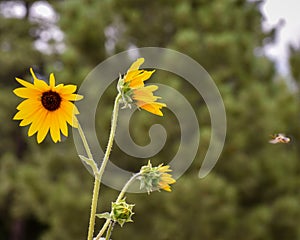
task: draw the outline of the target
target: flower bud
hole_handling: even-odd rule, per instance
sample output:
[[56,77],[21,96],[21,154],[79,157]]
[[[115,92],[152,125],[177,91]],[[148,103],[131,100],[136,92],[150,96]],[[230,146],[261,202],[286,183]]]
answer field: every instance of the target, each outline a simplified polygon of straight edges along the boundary
[[153,167],[149,160],[147,165],[143,166],[140,171],[140,175],[139,179],[141,182],[140,187],[141,189],[145,189],[148,193],[148,194],[154,190],[158,189],[159,190],[161,189],[167,191],[171,191],[171,188],[169,184],[172,184],[176,182],[175,179],[172,178],[171,174],[167,173],[172,171],[173,170],[169,169],[170,165],[163,166],[163,164],[162,164],[157,167]]
[[127,204],[124,197],[124,199],[121,200],[117,202],[113,202],[112,205],[112,209],[111,218],[112,220],[118,222],[122,227],[125,222],[133,222],[131,218],[133,214],[134,214],[132,210],[134,206],[134,204]]

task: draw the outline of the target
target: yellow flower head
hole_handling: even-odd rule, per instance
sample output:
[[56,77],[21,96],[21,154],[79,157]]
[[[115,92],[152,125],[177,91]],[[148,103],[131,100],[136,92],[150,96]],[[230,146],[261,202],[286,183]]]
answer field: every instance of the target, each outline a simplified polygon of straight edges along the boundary
[[29,68],[34,81],[33,84],[18,78],[15,79],[24,87],[15,89],[13,92],[18,96],[26,99],[17,106],[17,110],[19,110],[13,118],[15,120],[22,120],[19,126],[25,126],[31,124],[28,131],[28,136],[31,136],[37,133],[37,142],[40,143],[44,140],[49,130],[53,141],[56,142],[61,141],[60,131],[63,135],[68,136],[68,130],[67,123],[76,128],[78,124],[75,114],[79,114],[79,111],[71,101],[77,101],[84,97],[73,93],[77,90],[77,85],[66,85],[60,84],[55,87],[55,80],[53,72],[50,74],[49,81],[49,86],[45,81],[38,79],[32,69],[33,68]]
[[167,172],[172,172],[169,165],[163,166],[163,164],[160,165],[156,167],[153,167],[149,160],[147,165],[143,166],[140,171],[140,176],[139,178],[141,182],[140,188],[142,189],[146,189],[148,193],[152,192],[155,189],[161,189],[170,192],[171,190],[170,184],[173,184],[177,181],[171,177],[173,176]]
[[155,101],[161,98],[152,94],[159,88],[155,85],[144,86],[144,81],[148,80],[155,71],[155,70],[151,71],[141,70],[139,68],[144,61],[144,58],[140,58],[131,65],[124,77],[120,77],[118,85],[118,89],[122,96],[123,102],[126,105],[123,107],[131,107],[130,103],[134,102],[138,108],[141,108],[151,113],[161,116],[163,116],[161,109],[162,107],[166,107],[166,104]]

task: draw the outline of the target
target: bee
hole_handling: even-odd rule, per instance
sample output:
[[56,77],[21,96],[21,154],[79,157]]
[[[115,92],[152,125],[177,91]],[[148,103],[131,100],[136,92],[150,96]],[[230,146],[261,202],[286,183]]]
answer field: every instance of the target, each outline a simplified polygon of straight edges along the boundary
[[282,143],[288,143],[290,142],[290,138],[285,136],[284,134],[281,133],[277,134],[276,134],[272,136],[272,139],[268,142],[273,144]]

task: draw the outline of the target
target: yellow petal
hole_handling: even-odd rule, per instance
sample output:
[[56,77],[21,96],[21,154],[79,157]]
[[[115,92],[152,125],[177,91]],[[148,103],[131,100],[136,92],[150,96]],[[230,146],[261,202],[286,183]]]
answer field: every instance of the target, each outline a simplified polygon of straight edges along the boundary
[[42,96],[40,91],[27,88],[25,88],[21,87],[23,88],[18,88],[12,91],[16,94],[16,95],[22,98],[28,98],[37,99]]
[[38,131],[40,130],[41,126],[41,125],[44,121],[46,117],[47,113],[48,112],[43,109],[41,109],[35,113],[33,119],[31,126],[29,128],[28,132],[28,136],[32,136],[34,134]]
[[147,111],[157,115],[159,116],[163,116],[163,114],[160,109],[163,107],[163,106],[157,103],[151,103],[153,104],[148,104],[141,106],[141,108]]
[[144,63],[144,58],[138,58],[130,67],[127,72],[134,71],[134,70],[138,70],[140,66]]
[[76,94],[76,99],[74,99],[74,101],[78,101],[83,99],[84,97],[82,95]]
[[13,120],[21,120],[25,118],[24,116],[30,115],[31,113],[32,112],[19,111],[14,115]]
[[153,92],[157,90],[158,88],[158,86],[154,85],[149,85],[141,89],[144,91],[149,92]]
[[61,90],[65,87],[64,84],[60,84],[56,86],[55,86],[54,90],[59,93],[61,93]]
[[[14,117],[13,116],[13,120],[19,120],[27,118],[29,118],[38,112],[44,109],[42,107],[36,108],[29,109],[27,108],[20,109],[20,111],[16,113]],[[19,106],[16,108],[19,109]]]
[[169,172],[173,170],[169,169],[171,167],[168,165],[164,165],[166,166],[161,166],[159,169],[160,172]]
[[40,117],[41,112],[44,111],[42,107],[38,108],[33,108],[33,110],[22,110],[17,113],[14,117],[13,119],[15,120],[19,120],[23,119],[20,123],[19,125],[21,126],[25,126],[33,122],[33,121],[37,121]]
[[167,184],[165,184],[159,183],[159,188],[169,192],[171,192],[171,187]]
[[138,102],[137,105],[143,105],[140,103],[150,103],[154,102],[158,99],[160,98],[152,95],[152,96],[133,95],[132,99]]
[[43,119],[42,123],[40,125],[37,135],[37,142],[40,143],[44,140],[49,130],[51,124],[48,114],[48,112]]
[[78,120],[75,115],[74,117],[73,115],[72,122],[72,127],[77,128],[78,128]]
[[59,123],[59,127],[63,135],[67,137],[68,135],[68,129],[66,120],[64,119],[61,113],[61,109],[57,110],[59,111],[58,116]]
[[32,68],[30,68],[30,71],[32,76],[34,80],[37,79],[38,79],[35,74]]
[[22,85],[25,87],[35,89],[35,86],[32,84],[26,81],[19,78],[15,78],[16,80],[17,81]]
[[160,110],[159,108],[153,107],[153,105],[149,104],[144,104],[146,105],[142,105],[141,108],[149,112],[159,116],[163,116],[163,114]]
[[23,119],[20,123],[19,126],[26,126],[33,122],[33,118],[25,118],[27,119]]
[[151,71],[143,71],[138,75],[133,78],[132,79],[130,82],[130,87],[133,88],[138,88],[142,86],[144,86],[144,81],[148,80],[155,71],[155,70]]
[[83,99],[83,96],[82,95],[74,94],[65,94],[67,95],[61,94],[62,98],[69,101],[77,101]]
[[171,187],[169,186],[164,186],[166,187],[161,188],[166,191],[171,192]]
[[158,86],[154,85],[150,85],[148,86],[136,89],[133,90],[134,94],[139,95],[153,96],[153,92],[157,90],[158,88]]
[[49,79],[49,84],[52,90],[53,89],[55,88],[55,78],[53,73],[51,73]]
[[61,109],[64,109],[66,113],[67,112],[69,112],[67,113],[71,115],[74,114],[79,114],[78,108],[72,103],[73,102],[63,100],[61,103]]
[[28,98],[30,99],[27,99],[21,102],[17,107],[18,110],[25,110],[29,112],[35,111],[34,110],[39,108],[42,107],[41,101],[34,99]]
[[161,181],[168,184],[172,184],[176,182],[176,180],[170,177],[161,177]]
[[160,97],[156,96],[153,95],[152,92],[140,92],[138,93],[134,91],[134,93],[132,97],[132,99],[137,101],[139,102],[150,103],[154,102],[158,99],[160,99]]
[[42,91],[40,92],[45,92],[51,90],[51,87],[47,85],[47,83],[45,81],[37,79],[35,79],[34,84],[38,90]]
[[51,123],[50,128],[50,134],[52,139],[55,143],[61,140],[60,136],[59,121],[57,118],[57,114],[56,111],[54,112],[49,113],[49,119]]
[[30,68],[30,71],[34,80],[34,84],[36,88],[42,91],[50,90],[50,88],[45,81],[38,79],[35,74],[32,68]]
[[64,94],[71,94],[75,92],[77,88],[77,86],[75,85],[65,85],[67,86],[63,86],[60,90],[59,88],[59,93]]
[[166,104],[162,103],[139,103],[138,107],[139,107],[149,112],[159,116],[163,116],[163,114],[160,109],[161,109],[161,108],[166,106]]
[[141,79],[133,79],[131,80],[129,85],[131,89],[135,89],[144,87],[144,81]]
[[125,83],[130,82],[144,70],[135,70],[127,72],[125,76],[124,77],[124,81]]
[[[73,120],[73,117],[74,115],[79,113],[77,107],[73,104],[69,102],[65,101],[64,101],[60,104],[62,104],[60,113],[63,118],[66,121],[73,127],[77,128],[78,124],[76,119]],[[74,112],[74,114],[73,115],[73,110]]]

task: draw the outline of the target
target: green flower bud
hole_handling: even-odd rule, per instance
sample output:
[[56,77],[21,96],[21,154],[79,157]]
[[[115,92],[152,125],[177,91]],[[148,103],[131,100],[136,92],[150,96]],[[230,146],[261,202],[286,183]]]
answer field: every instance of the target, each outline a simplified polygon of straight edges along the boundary
[[134,204],[127,204],[125,198],[117,202],[112,202],[112,208],[111,219],[114,221],[118,222],[120,224],[121,228],[125,222],[133,222],[133,220],[131,218],[133,214],[134,214],[132,210],[134,206]]

